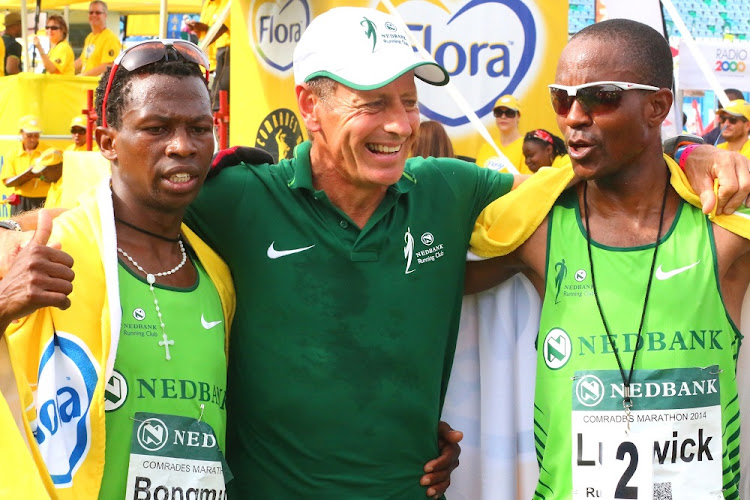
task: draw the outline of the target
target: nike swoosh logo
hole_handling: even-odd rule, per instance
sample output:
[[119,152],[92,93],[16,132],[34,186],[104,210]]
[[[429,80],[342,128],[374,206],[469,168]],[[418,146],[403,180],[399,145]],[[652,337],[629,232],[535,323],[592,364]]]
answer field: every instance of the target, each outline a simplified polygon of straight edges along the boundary
[[661,265],[656,269],[655,277],[659,280],[665,280],[677,275],[694,267],[700,263],[700,260],[692,264],[669,271],[663,271]]
[[315,245],[299,248],[287,250],[283,250],[279,251],[274,248],[274,242],[272,242],[267,251],[267,256],[271,259],[276,259],[290,255],[306,251],[314,247]]
[[223,322],[221,320],[217,321],[213,321],[209,322],[205,320],[203,313],[201,316],[201,323],[204,329],[208,330]]

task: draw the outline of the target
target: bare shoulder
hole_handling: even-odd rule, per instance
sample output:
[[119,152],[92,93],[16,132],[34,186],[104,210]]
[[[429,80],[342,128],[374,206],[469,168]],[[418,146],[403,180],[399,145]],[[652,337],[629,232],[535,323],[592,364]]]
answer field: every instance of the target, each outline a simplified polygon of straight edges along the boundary
[[477,293],[498,285],[519,272],[523,273],[533,284],[542,297],[544,287],[543,282],[546,255],[548,216],[526,242],[509,255],[480,261],[468,262],[466,267],[465,286],[464,292],[468,294]]
[[719,278],[723,298],[729,314],[738,325],[740,320],[740,313],[744,296],[750,283],[750,241],[727,230],[713,223],[713,229],[716,247]]

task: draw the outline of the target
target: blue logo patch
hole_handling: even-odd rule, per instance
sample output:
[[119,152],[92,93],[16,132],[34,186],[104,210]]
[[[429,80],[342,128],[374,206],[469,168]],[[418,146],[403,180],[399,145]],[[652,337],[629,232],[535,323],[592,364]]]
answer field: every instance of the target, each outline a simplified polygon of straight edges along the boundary
[[41,453],[56,487],[66,487],[71,485],[74,475],[84,460],[90,448],[91,441],[90,406],[98,378],[97,373],[98,365],[88,348],[80,339],[73,335],[58,331],[49,341],[42,353],[39,365],[36,399],[37,419],[30,423]]
[[259,58],[268,68],[276,71],[281,74],[292,69],[293,61],[293,52],[303,32],[310,23],[310,8],[306,0],[289,0],[283,4],[272,0],[256,0],[250,7],[250,11],[248,16],[250,44],[256,51]]
[[[527,75],[533,75],[540,62],[534,59],[538,43],[537,20],[529,5],[520,0],[469,0],[453,14],[446,9],[420,2],[407,2],[399,6],[399,10],[407,21],[409,29],[419,42],[448,72],[461,94],[465,96],[478,116],[483,117],[490,113],[497,99],[502,95],[514,93]],[[455,127],[469,123],[468,118],[450,99],[446,99],[444,89],[422,86],[420,90],[420,112],[428,118],[439,121],[448,126]]]

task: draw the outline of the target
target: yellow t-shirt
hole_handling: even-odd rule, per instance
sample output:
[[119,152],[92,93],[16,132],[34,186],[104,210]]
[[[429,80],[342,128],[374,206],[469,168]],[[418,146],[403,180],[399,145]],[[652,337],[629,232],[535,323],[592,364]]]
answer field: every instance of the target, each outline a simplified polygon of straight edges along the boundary
[[[750,140],[746,140],[739,152],[742,155],[749,159],[750,159]],[[728,150],[728,143],[724,142],[724,143],[719,144],[715,147],[722,149]]]
[[[224,9],[229,1],[230,0],[207,0],[203,3],[199,21],[209,26],[209,29],[215,24],[219,15]],[[213,45],[218,49],[230,45],[230,21],[231,15],[228,15],[223,23],[223,25],[227,27],[227,31],[218,38],[216,40]]]
[[62,196],[62,175],[58,180],[50,184],[46,199],[44,206],[46,208],[56,208],[60,207]]
[[[73,143],[66,147],[65,151],[83,152],[87,151],[85,143],[81,147],[77,147],[75,143]],[[93,141],[92,147],[92,151],[99,151],[98,143],[94,142]]]
[[84,46],[81,56],[82,67],[81,71],[84,72],[106,63],[112,63],[121,50],[121,43],[117,36],[106,27],[104,30],[97,34],[89,33],[85,39]]
[[59,74],[66,75],[75,75],[75,57],[72,49],[67,41],[63,40],[50,50],[48,54],[49,59],[51,60],[59,72]]
[[[523,135],[506,146],[502,146],[498,140],[497,143],[500,150],[518,170],[520,174],[529,175],[532,173],[525,164],[522,148],[523,144]],[[483,144],[478,153],[476,163],[481,167],[486,167],[487,161],[497,156],[493,147],[488,143]]]
[[[35,150],[28,152],[24,150],[22,144],[19,142],[16,148],[5,155],[5,162],[2,169],[2,175],[0,179],[3,180],[13,177],[26,171],[34,160],[38,158],[47,147],[40,142]],[[45,182],[38,178],[35,178],[22,185],[14,188],[14,192],[20,196],[37,198],[42,197],[46,197],[49,186],[49,183]]]

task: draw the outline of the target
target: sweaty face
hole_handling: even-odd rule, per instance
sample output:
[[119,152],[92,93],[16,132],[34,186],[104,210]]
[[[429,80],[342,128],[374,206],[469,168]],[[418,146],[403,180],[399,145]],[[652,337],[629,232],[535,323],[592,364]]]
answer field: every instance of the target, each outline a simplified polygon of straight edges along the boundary
[[547,145],[535,140],[528,140],[523,143],[522,149],[526,164],[531,171],[535,172],[540,168],[544,166],[551,166],[553,159],[552,157],[553,149],[552,145]]
[[[622,166],[634,163],[645,146],[649,132],[645,122],[645,106],[651,92],[636,90],[624,91],[620,106],[610,111],[587,113],[578,102],[574,102],[566,116],[557,115],[557,122],[565,140],[576,174],[586,179],[596,178],[619,171]],[[639,73],[633,68],[632,59],[623,51],[613,48],[612,44],[585,37],[572,40],[564,49],[558,64],[555,83],[570,86],[599,81],[622,81],[634,83],[644,83]]]
[[413,72],[409,72],[380,89],[364,91],[356,90],[337,84],[332,96],[316,105],[316,117],[321,129],[314,133],[314,160],[322,160],[323,164],[330,165],[341,182],[366,189],[391,185],[399,180],[415,140],[419,125],[419,113],[417,103],[417,93]]
[[127,95],[119,129],[112,131],[113,167],[113,185],[121,198],[143,204],[161,211],[182,210],[196,197],[210,167],[213,151],[212,119],[209,94],[204,81],[199,77],[177,77],[162,75],[138,75],[125,89]]
[[22,135],[22,143],[25,150],[30,151],[36,149],[39,143],[40,133],[30,133],[22,132],[21,137]]

